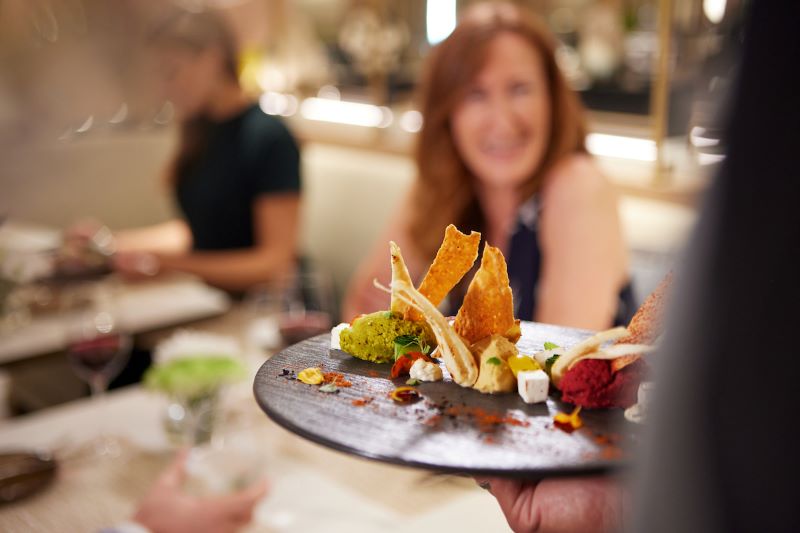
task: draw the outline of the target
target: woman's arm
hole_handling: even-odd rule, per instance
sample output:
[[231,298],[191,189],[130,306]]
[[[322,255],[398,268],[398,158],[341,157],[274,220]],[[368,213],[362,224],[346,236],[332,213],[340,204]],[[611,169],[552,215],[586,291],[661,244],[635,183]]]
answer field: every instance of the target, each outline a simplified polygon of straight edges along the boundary
[[542,251],[542,268],[537,297],[536,321],[593,329],[606,329],[612,325],[618,302],[618,293],[627,278],[626,252],[618,216],[616,194],[588,156],[574,156],[555,167],[546,180],[543,188],[540,240]]
[[341,315],[344,320],[349,320],[360,314],[389,309],[389,295],[377,289],[373,285],[374,278],[386,285],[391,281],[391,268],[389,254],[389,241],[393,239],[400,247],[405,261],[413,280],[417,279],[420,273],[420,263],[408,231],[408,216],[410,199],[402,201],[398,213],[393,216],[387,228],[376,241],[369,253],[362,261],[351,279],[343,302]]
[[150,226],[119,231],[114,234],[117,251],[123,252],[136,251],[146,251],[156,253],[185,253],[191,249],[192,241],[191,233],[185,221],[178,218]]
[[299,193],[286,193],[282,194],[264,195],[254,200],[255,244],[252,248],[226,251],[219,251],[180,253],[154,253],[159,262],[161,270],[175,270],[191,273],[201,277],[211,284],[227,290],[240,291],[288,272],[293,267],[296,256],[296,245],[298,230],[299,206]]

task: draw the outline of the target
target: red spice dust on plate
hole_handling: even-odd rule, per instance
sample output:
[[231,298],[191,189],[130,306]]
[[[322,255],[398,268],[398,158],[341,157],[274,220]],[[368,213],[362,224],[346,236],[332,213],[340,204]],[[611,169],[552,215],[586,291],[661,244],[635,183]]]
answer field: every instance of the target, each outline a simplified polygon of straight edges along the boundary
[[454,406],[447,408],[444,412],[445,415],[453,417],[465,416],[474,419],[477,424],[480,431],[484,433],[490,433],[494,431],[499,427],[505,425],[526,427],[531,424],[524,420],[517,419],[510,415],[504,415],[490,412],[478,407],[460,406]]
[[356,399],[352,400],[351,403],[353,406],[360,407],[364,406],[372,402],[374,398],[370,397],[362,397],[364,398]]
[[352,383],[346,380],[343,374],[336,372],[327,372],[323,373],[323,383],[329,383],[339,387],[347,388],[352,386]]

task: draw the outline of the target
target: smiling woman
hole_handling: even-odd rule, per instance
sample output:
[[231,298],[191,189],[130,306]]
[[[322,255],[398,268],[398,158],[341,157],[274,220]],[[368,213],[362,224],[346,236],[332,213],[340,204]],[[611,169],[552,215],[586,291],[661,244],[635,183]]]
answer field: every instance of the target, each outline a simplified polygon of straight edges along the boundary
[[[626,323],[633,306],[614,191],[586,152],[583,109],[577,96],[568,86],[555,61],[556,41],[541,21],[517,5],[486,2],[469,8],[452,34],[429,53],[418,96],[424,120],[418,139],[416,158],[418,177],[407,201],[380,243],[393,239],[406,251],[408,267],[413,277],[422,278],[420,269],[434,257],[442,230],[451,222],[464,230],[479,231],[509,259],[509,274],[515,297],[515,314],[518,318],[602,330],[614,323]],[[372,278],[388,279],[382,245],[361,266],[345,303],[344,316],[386,307],[371,289]],[[449,308],[457,309],[466,287],[456,287]]]

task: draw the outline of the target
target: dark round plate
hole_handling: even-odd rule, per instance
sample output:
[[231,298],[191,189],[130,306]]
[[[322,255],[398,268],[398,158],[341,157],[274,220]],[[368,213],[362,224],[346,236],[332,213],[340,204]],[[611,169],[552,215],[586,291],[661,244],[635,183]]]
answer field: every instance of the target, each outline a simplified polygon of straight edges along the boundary
[[[338,350],[329,350],[329,334],[324,334],[291,346],[266,361],[255,377],[254,392],[257,402],[270,418],[288,430],[309,440],[346,453],[393,464],[451,473],[533,478],[608,472],[628,464],[631,445],[636,439],[636,427],[625,421],[621,409],[582,411],[584,427],[569,434],[553,425],[553,416],[559,412],[571,412],[571,406],[561,403],[554,394],[545,404],[526,405],[517,394],[488,395],[453,384],[444,368],[445,381],[417,385],[423,399],[411,404],[396,404],[388,394],[397,387],[405,385],[405,379],[389,379],[390,365],[365,362]],[[521,354],[542,350],[545,340],[568,347],[589,336],[591,332],[529,322],[521,324],[523,334],[518,344]],[[322,367],[325,372],[340,372],[353,385],[331,393],[322,392],[318,386],[307,385],[292,377],[307,367]]]

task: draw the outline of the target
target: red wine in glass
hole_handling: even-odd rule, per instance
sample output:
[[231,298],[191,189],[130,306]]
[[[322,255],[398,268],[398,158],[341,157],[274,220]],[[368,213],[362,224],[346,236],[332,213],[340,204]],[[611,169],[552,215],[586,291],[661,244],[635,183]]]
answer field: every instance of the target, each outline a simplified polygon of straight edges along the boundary
[[285,314],[279,318],[279,330],[284,342],[288,345],[293,344],[322,333],[327,333],[331,327],[331,319],[329,313],[318,311],[304,311],[302,312]]
[[94,388],[98,386],[101,390],[92,390],[96,393],[102,392],[111,380],[118,375],[126,363],[131,340],[125,335],[120,333],[110,333],[93,337],[75,340],[71,343],[67,351],[67,357],[76,375],[88,383]]

